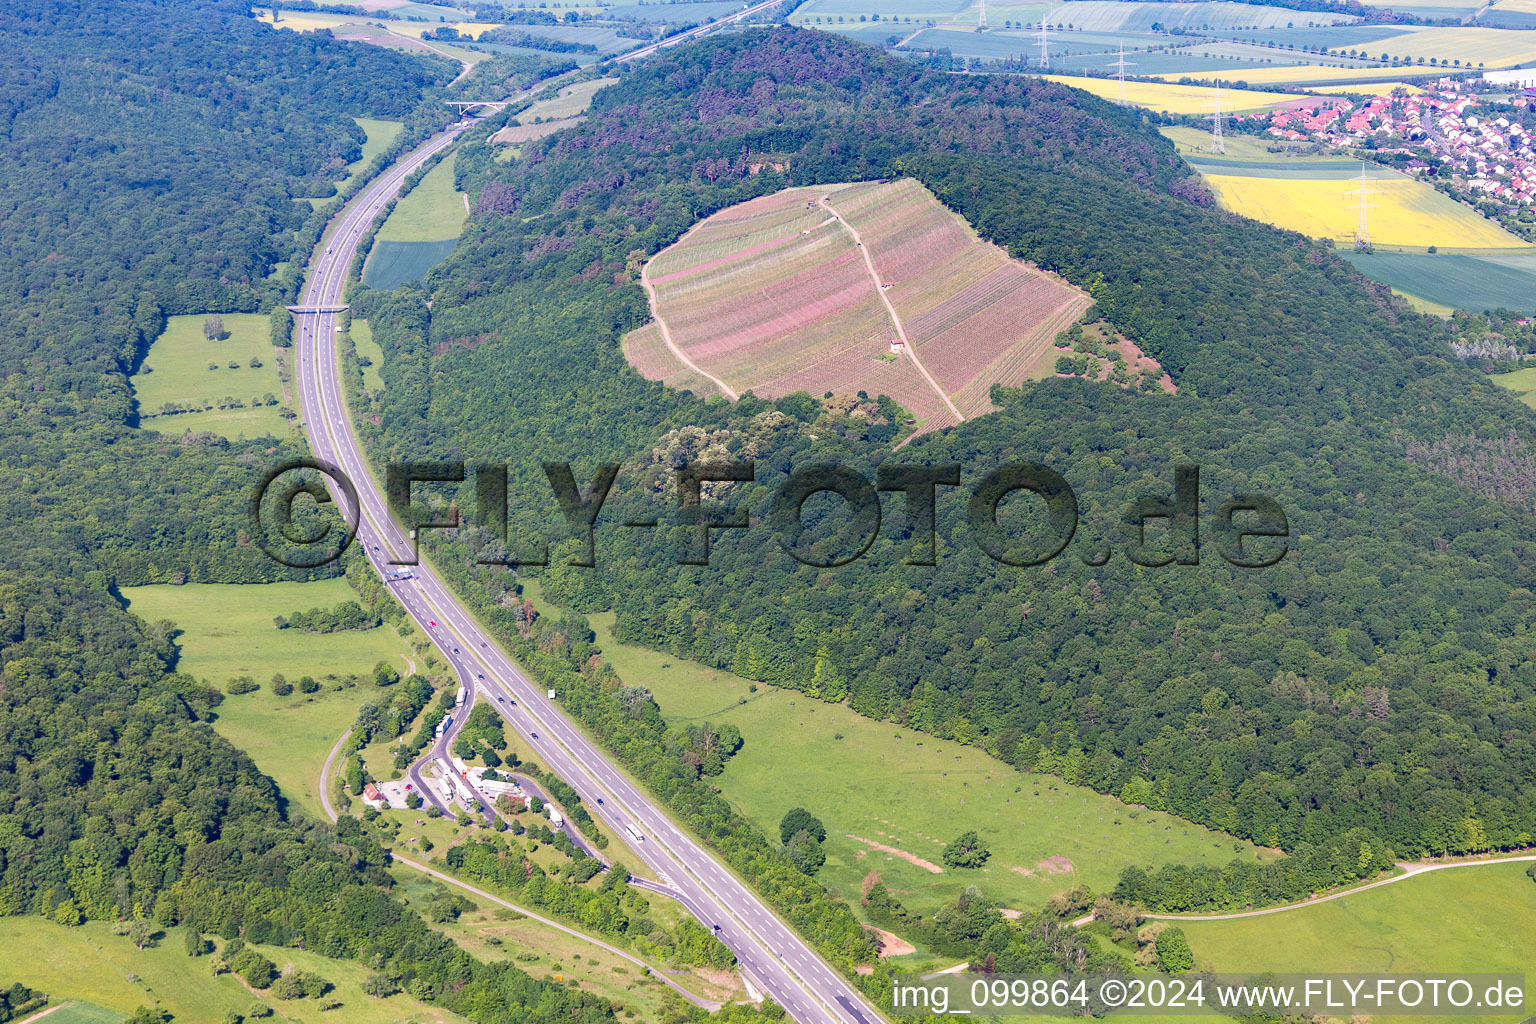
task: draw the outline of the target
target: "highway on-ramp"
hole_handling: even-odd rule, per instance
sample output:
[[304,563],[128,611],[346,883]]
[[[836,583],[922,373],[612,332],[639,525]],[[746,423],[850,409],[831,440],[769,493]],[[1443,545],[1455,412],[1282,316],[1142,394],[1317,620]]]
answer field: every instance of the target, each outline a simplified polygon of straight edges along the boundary
[[[480,693],[526,741],[539,759],[577,791],[591,812],[611,827],[626,830],[630,844],[679,901],[735,953],[746,976],[799,1021],[872,1024],[883,1019],[873,1007],[715,856],[675,825],[653,798],[639,789],[497,645],[427,563],[413,567],[412,578],[390,583],[398,600],[453,667],[462,683]],[[415,544],[390,512],[362,454],[345,403],[335,352],[336,314],[360,238],[409,175],[456,139],[465,128],[462,122],[443,131],[405,155],[347,204],[314,252],[296,321],[296,381],[305,430],[316,457],[338,466],[356,489],[361,509],[350,509],[348,496],[331,487],[332,495],[358,529],[358,540],[370,564],[382,575],[410,558]]]

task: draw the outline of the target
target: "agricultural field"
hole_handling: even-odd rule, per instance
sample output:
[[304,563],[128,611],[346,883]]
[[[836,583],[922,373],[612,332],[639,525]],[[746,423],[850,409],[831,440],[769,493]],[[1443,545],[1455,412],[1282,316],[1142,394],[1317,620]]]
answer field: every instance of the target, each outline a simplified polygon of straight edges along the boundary
[[370,288],[391,289],[403,284],[422,281],[432,269],[447,258],[457,244],[457,238],[438,241],[412,242],[387,241],[374,243],[365,265],[363,280]]
[[[288,435],[292,429],[282,415],[284,390],[278,374],[277,353],[270,341],[270,319],[260,314],[227,313],[219,315],[228,336],[218,341],[205,337],[205,315],[169,316],[166,330],[154,341],[131,382],[141,415],[141,426],[169,434],[209,431],[231,438]],[[192,410],[185,412],[166,412],[176,408]]]
[[[1388,972],[1392,974],[1482,972],[1533,974],[1536,970],[1536,947],[1528,939],[1536,928],[1536,884],[1524,873],[1529,864],[1515,862],[1439,870],[1321,904],[1279,914],[1224,921],[1180,922],[1199,965],[1225,972],[1312,972],[1325,963],[1330,972]],[[1480,1021],[1513,1023],[1519,1015],[1456,1017],[1470,1024]],[[1373,1024],[1402,1024],[1427,1018],[1372,1015]]]
[[862,16],[877,14],[883,19],[909,17],[914,19],[948,21],[965,11],[971,6],[971,0],[809,0],[795,10],[790,20],[796,24],[805,24],[815,17],[835,19],[841,17],[856,21]]
[[[1212,111],[1217,92],[1214,87],[1193,86],[1148,82],[1125,82],[1126,101],[1133,105],[1174,114],[1203,114]],[[1230,112],[1245,112],[1265,109],[1295,102],[1297,97],[1283,93],[1222,89],[1220,93],[1223,110]],[[1117,98],[1119,84],[1116,80],[1058,75],[1047,75],[1049,80],[1090,92],[1102,98],[1113,100]]]
[[1502,307],[1527,313],[1536,313],[1536,249],[1504,256],[1437,253],[1343,253],[1360,272],[1401,292],[1437,305],[1479,312]]
[[1373,52],[1378,49],[1396,59],[1435,59],[1442,64],[1460,60],[1461,65],[1494,68],[1512,67],[1536,60],[1536,33],[1477,26],[1455,26],[1451,27],[1427,27],[1401,34],[1371,46]]
[[[979,240],[972,229],[913,181],[793,188],[718,212],[648,263],[645,276],[656,297],[656,311],[673,342],[699,370],[723,380],[733,391],[775,396],[795,391],[888,394],[930,430],[954,422],[956,407],[966,416],[989,411],[987,392],[993,382],[1017,383],[1044,354],[1056,332],[1070,325],[1087,306],[1087,297]],[[698,382],[695,374],[650,332],[642,330],[625,344],[633,362],[651,379]],[[899,329],[909,344],[896,347]]]
[[442,160],[407,194],[400,199],[375,238],[364,267],[363,280],[370,287],[386,289],[408,282],[420,281],[452,252],[468,214],[465,196],[454,189],[453,161],[450,157]]
[[[1249,844],[1162,813],[1132,807],[1055,777],[1022,773],[976,749],[861,717],[843,705],[833,705],[612,639],[612,613],[591,616],[603,654],[627,683],[649,687],[669,723],[728,722],[740,728],[745,743],[716,781],[732,804],[776,840],[778,821],[791,806],[803,805],[827,825],[827,862],[816,878],[856,907],[864,879],[874,871],[913,909],[929,913],[973,883],[1008,907],[1036,907],[1051,895],[1081,882],[1099,890],[1110,888],[1125,864],[1225,862],[1262,853]],[[943,867],[944,844],[971,827],[981,832],[993,851],[986,868],[971,871]],[[781,765],[797,765],[796,786],[784,786]]]
[[532,123],[535,118],[541,118],[545,121],[577,117],[587,111],[596,93],[618,81],[614,76],[590,80],[561,88],[555,97],[538,100],[516,117],[517,122],[524,125]]
[[[639,45],[640,40],[619,35],[613,28],[597,25],[509,25],[505,27],[512,31],[525,33],[529,36],[595,46],[603,56],[626,51]],[[573,59],[596,59],[596,55],[576,53],[559,53],[561,57],[569,56]]]
[[[155,585],[122,589],[129,611],[149,622],[169,619],[180,629],[178,669],[222,690],[231,678],[249,675],[262,687],[254,692],[228,697],[219,708],[215,729],[251,756],[261,770],[275,780],[285,797],[319,817],[318,776],[327,753],[353,718],[356,706],[378,693],[369,677],[376,663],[386,661],[403,675],[410,667],[406,645],[388,624],[371,630],[322,634],[274,628],[273,617],[358,599],[344,579],[304,583]],[[322,684],[316,693],[277,697],[271,690],[270,678],[278,672],[295,684],[306,674]],[[362,677],[353,686],[344,685],[352,675]]]
[[0,949],[6,950],[6,983],[17,982],[48,992],[54,1005],[76,999],[92,1006],[59,1010],[45,1019],[51,1024],[74,1021],[84,1024],[114,1022],[142,1005],[159,1006],[183,1022],[218,1022],[231,1012],[248,1016],[254,1002],[263,1002],[273,1010],[273,1022],[325,1021],[329,1024],[404,1024],[409,1021],[463,1022],[465,1018],[424,1004],[401,992],[382,1000],[365,995],[360,985],[370,972],[363,963],[330,959],[298,949],[253,945],[282,970],[289,966],[318,974],[336,986],[327,996],[338,999],[342,1006],[322,1013],[319,999],[284,1001],[254,993],[232,974],[211,975],[209,957],[187,957],[179,929],[166,930],[157,944],[140,951],[126,935],[114,935],[110,923],[93,921],[71,929],[36,916],[0,917]]
[[[1168,128],[1163,133],[1201,174],[1226,209],[1283,228],[1352,245],[1358,224],[1357,197],[1348,193],[1359,188],[1360,163],[1345,158],[1325,155],[1296,155],[1268,152],[1268,141],[1235,137],[1228,141],[1225,154],[1205,153],[1205,136],[1194,128]],[[1421,181],[1372,164],[1367,169],[1370,208],[1367,228],[1376,247],[1508,249],[1514,256],[1530,250],[1530,246],[1469,207],[1446,196]],[[1439,303],[1441,299],[1410,288],[1402,289]]]
[[[1346,66],[1333,66],[1326,64],[1304,64],[1306,65],[1251,67],[1245,69],[1240,80],[1249,87],[1272,85],[1327,86],[1366,83],[1385,83],[1384,88],[1405,77],[1436,73],[1436,69],[1386,66],[1374,67]],[[1229,78],[1228,74],[1208,71],[1176,75],[1161,73],[1154,76],[1162,79],[1187,77],[1203,81],[1218,79],[1225,81]]]
[[1182,29],[1189,32],[1209,31],[1221,32],[1239,29],[1275,29],[1299,26],[1349,24],[1359,20],[1356,16],[1326,12],[1304,12],[1281,7],[1272,7],[1233,2],[1129,2],[1125,0],[1076,0],[1053,7],[1045,20],[1054,28],[1069,26],[1094,31],[1141,31]]
[[[1196,74],[1212,74],[1225,84],[1245,80],[1248,71],[1259,66],[1252,61],[1214,54],[1215,45],[1191,50],[1126,51],[1127,75],[1177,79]],[[1118,54],[1086,54],[1066,57],[1051,56],[1051,69],[1066,72],[1108,71],[1118,58]],[[1280,57],[1273,66],[1293,64]]]
[[[1376,192],[1370,197],[1369,232],[1375,246],[1497,248],[1524,249],[1529,245],[1470,208],[1450,199],[1422,182],[1404,176],[1382,177],[1379,169],[1368,186]],[[1205,179],[1225,208],[1242,215],[1317,238],[1328,238],[1353,244],[1358,218],[1350,191],[1359,186],[1346,178],[1291,178],[1205,174]]]
[[[487,58],[487,53],[456,47],[436,39],[430,42],[421,39],[421,33],[438,27],[438,22],[391,21],[369,16],[361,10],[357,15],[302,11],[275,10],[271,8],[256,8],[252,10],[256,19],[279,28],[298,32],[329,30],[337,37],[376,45],[425,53],[430,51],[471,65]],[[498,26],[484,23],[450,21],[444,24],[463,30],[468,34],[476,34]]]

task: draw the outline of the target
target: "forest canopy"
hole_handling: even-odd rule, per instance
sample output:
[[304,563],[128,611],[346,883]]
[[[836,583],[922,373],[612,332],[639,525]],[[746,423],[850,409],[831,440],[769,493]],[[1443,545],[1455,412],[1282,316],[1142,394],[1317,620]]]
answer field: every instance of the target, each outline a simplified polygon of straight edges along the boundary
[[[898,461],[964,466],[968,484],[1005,461],[1040,461],[1066,477],[1083,503],[1078,542],[1056,564],[1015,570],[991,560],[969,538],[963,498],[940,496],[937,567],[905,565],[912,542],[896,496],[887,496],[887,527],[862,560],[827,572],[794,563],[764,531],[720,531],[708,568],[677,565],[677,531],[598,530],[596,570],[569,569],[557,545],[543,592],[581,611],[616,610],[616,635],[989,750],[1006,760],[1290,850],[1365,829],[1374,847],[1400,856],[1521,846],[1535,838],[1536,670],[1532,599],[1523,575],[1529,512],[1477,494],[1478,467],[1415,454],[1443,438],[1508,438],[1518,452],[1531,442],[1531,414],[1450,355],[1450,329],[1361,278],[1323,245],[1221,213],[1143,116],[1038,80],[931,73],[827,34],[777,29],[708,40],[632,69],[596,97],[589,118],[504,164],[466,149],[455,170],[479,209],[459,248],[420,291],[357,294],[387,358],[370,439],[376,455],[511,463],[512,529],[467,533],[454,554],[495,558],[549,529],[550,493],[539,460],[570,459],[584,483],[602,462],[624,465],[601,522],[651,518],[673,500],[671,469],[704,456],[756,461],[756,482],[732,485],[726,504],[759,512],[789,469],[814,461],[851,463],[870,480],[891,447],[811,396],[709,404],[638,378],[619,353],[619,337],[648,318],[637,266],[712,211],[789,186],[911,175],[998,244],[1089,291],[1100,314],[1172,373],[1179,395],[1136,394],[1087,381],[1051,379],[996,392],[1001,411],[907,445]],[[1199,564],[1143,569],[1127,559],[1122,511],[1141,498],[1171,496],[1177,464],[1199,464],[1204,516],[1235,494],[1264,493],[1291,519],[1291,551],[1271,569],[1238,570],[1206,551]],[[1101,568],[1085,564],[1103,543],[1113,555]],[[809,516],[832,530],[835,504]]]

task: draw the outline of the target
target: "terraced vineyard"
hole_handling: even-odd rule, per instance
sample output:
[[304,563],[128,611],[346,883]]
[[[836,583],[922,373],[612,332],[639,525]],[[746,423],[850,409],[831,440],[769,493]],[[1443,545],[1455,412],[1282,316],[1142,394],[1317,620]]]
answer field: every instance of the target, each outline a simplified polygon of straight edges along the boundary
[[654,258],[645,269],[659,321],[628,335],[625,354],[644,376],[705,395],[722,393],[705,375],[714,375],[735,391],[774,397],[796,391],[887,394],[904,406],[926,432],[990,410],[988,395],[992,383],[1017,384],[1049,353],[1054,335],[1078,318],[1088,305],[1087,296],[978,239],[970,227],[913,180],[790,189],[718,212]]

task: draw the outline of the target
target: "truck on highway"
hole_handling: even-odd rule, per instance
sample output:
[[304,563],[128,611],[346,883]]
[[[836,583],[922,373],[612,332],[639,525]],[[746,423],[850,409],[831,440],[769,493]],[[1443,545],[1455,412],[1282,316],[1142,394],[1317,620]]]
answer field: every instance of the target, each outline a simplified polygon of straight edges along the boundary
[[435,735],[439,737],[443,736],[452,723],[453,719],[453,715],[447,715],[439,722],[436,728]]
[[462,685],[458,687],[456,697],[455,706],[460,706],[464,704],[467,695],[465,687]]
[[635,841],[644,841],[645,837],[633,823],[627,823],[625,826],[626,830]]
[[414,573],[410,568],[387,571],[385,577],[385,582],[398,582],[415,578]]

